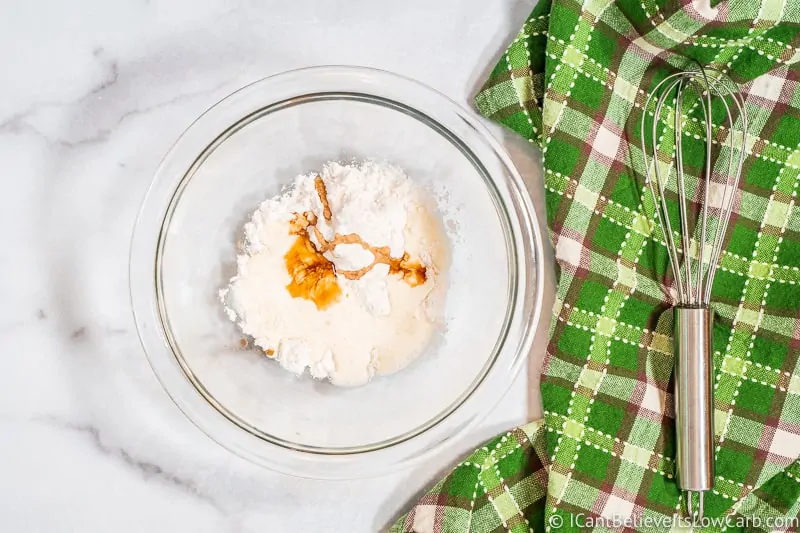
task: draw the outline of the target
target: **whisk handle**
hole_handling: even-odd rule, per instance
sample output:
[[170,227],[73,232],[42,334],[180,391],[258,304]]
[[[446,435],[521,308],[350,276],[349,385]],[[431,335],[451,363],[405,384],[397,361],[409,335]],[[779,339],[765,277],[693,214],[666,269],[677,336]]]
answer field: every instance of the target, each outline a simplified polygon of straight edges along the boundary
[[707,307],[701,308],[676,307],[674,311],[676,360],[675,375],[676,451],[677,473],[679,487],[684,490],[695,491],[705,491],[713,489],[714,477],[713,373],[713,310]]

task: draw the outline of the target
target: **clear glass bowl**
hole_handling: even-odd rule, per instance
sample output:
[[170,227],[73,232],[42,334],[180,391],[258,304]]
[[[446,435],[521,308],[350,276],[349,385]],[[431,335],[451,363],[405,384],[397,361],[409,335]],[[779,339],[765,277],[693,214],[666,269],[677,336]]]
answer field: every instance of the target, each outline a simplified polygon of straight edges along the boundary
[[[375,475],[425,457],[469,427],[498,402],[526,359],[540,313],[542,275],[540,234],[524,184],[503,149],[468,111],[424,85],[388,72],[356,67],[319,67],[289,72],[261,80],[230,95],[208,110],[184,132],[162,162],[143,204],[133,237],[130,261],[131,298],[139,335],[155,374],[176,405],[208,436],[236,453],[255,462],[292,475],[319,478],[350,478]],[[327,160],[382,159],[396,164],[438,198],[449,228],[452,262],[446,301],[446,332],[414,364],[396,374],[379,378],[363,388],[339,389],[327,383],[292,376],[256,350],[243,348],[237,327],[226,318],[216,293],[235,272],[236,244],[245,221],[262,200],[280,192],[297,174],[318,170]]]

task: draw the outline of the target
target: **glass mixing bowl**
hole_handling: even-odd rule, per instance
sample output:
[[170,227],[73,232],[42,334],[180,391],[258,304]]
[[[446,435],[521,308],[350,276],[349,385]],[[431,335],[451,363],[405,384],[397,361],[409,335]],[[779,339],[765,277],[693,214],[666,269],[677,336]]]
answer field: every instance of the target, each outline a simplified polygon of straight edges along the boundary
[[[151,366],[165,390],[187,417],[212,439],[245,458],[288,474],[318,478],[350,478],[375,475],[426,457],[469,427],[498,402],[526,360],[540,312],[542,275],[541,239],[532,206],[522,181],[506,153],[470,113],[428,87],[398,75],[359,67],[319,67],[289,72],[258,81],[230,95],[208,110],[183,133],[162,162],[143,204],[133,235],[130,262],[131,298],[139,335]],[[237,246],[245,222],[261,201],[280,192],[298,174],[316,171],[327,161],[374,159],[395,163],[436,198],[447,227],[452,261],[445,305],[446,331],[412,365],[396,374],[378,378],[362,388],[343,389],[306,377],[296,378],[256,349],[241,347],[241,334],[225,315],[217,293],[235,273]]]

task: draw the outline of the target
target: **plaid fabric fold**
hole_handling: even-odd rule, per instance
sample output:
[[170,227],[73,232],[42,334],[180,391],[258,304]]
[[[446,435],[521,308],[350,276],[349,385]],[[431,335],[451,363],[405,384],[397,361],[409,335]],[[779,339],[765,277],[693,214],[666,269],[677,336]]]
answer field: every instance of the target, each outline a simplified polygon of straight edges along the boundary
[[[673,365],[671,276],[662,230],[657,224],[646,192],[639,129],[643,112],[651,119],[653,108],[642,109],[652,88],[667,75],[696,61],[723,70],[739,84],[750,120],[742,182],[711,297],[714,306],[716,477],[714,490],[706,496],[706,512],[713,520],[694,530],[761,531],[796,530],[800,519],[800,353],[800,151],[800,2],[789,0],[735,0],[709,5],[699,0],[544,0],[539,3],[475,99],[479,112],[530,139],[542,150],[548,215],[559,280],[541,386],[545,422],[518,429],[529,437],[518,470],[530,473],[524,478],[507,468],[474,497],[454,492],[452,475],[435,486],[422,513],[419,506],[397,523],[392,531],[422,533],[557,530],[667,531],[680,529],[681,506],[674,476]],[[704,164],[697,108],[688,108],[684,155],[687,173],[698,175]],[[668,122],[656,151],[661,162],[675,159]],[[730,130],[715,128],[715,154],[724,153]],[[457,506],[459,521],[446,519]]]
[[391,533],[415,532],[419,533],[519,531],[526,532],[536,528],[543,523],[546,491],[548,458],[544,436],[545,429],[542,420],[515,429],[491,440],[458,465],[447,477],[440,481],[391,529]]

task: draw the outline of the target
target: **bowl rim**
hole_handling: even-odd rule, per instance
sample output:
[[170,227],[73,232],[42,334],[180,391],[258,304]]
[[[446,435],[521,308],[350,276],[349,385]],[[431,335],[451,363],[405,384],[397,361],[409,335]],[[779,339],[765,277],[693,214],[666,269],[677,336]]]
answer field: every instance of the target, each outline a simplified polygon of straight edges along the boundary
[[[517,292],[527,290],[533,281],[533,305],[528,318],[522,317],[522,333],[506,375],[507,385],[516,378],[526,359],[541,317],[544,272],[542,236],[531,198],[519,173],[504,148],[478,120],[477,115],[438,91],[413,79],[383,70],[360,66],[328,65],[291,70],[257,80],[238,89],[215,103],[190,124],[171,146],[162,160],[147,191],[138,214],[131,239],[129,261],[129,280],[130,298],[139,339],[152,370],[164,390],[181,412],[207,436],[227,449],[260,465],[301,477],[349,479],[377,475],[414,462],[422,461],[448,444],[452,443],[486,416],[505,394],[505,390],[492,395],[467,419],[458,422],[422,449],[409,454],[398,454],[391,451],[423,436],[452,415],[465,407],[466,398],[440,419],[420,432],[383,448],[342,453],[316,453],[308,449],[289,448],[256,436],[260,447],[274,447],[268,457],[254,449],[254,443],[244,438],[235,437],[217,421],[206,419],[209,412],[198,405],[192,405],[175,379],[174,370],[167,362],[159,361],[155,354],[159,347],[168,352],[169,359],[180,367],[185,382],[211,406],[209,399],[191,380],[173,348],[162,321],[156,321],[161,331],[155,331],[147,309],[152,313],[152,302],[144,302],[143,277],[138,266],[140,251],[146,251],[153,236],[151,231],[146,231],[147,219],[159,186],[164,187],[164,180],[175,180],[174,173],[165,174],[177,149],[205,119],[227,102],[266,85],[307,76],[342,76],[350,82],[367,79],[399,84],[421,91],[445,104],[476,133],[475,139],[484,145],[503,167],[504,180],[512,201],[520,204],[514,212],[502,197],[498,198],[511,225],[505,236],[517,247],[520,237],[516,227],[520,225],[528,240],[522,244],[530,247],[532,270],[517,278]],[[167,222],[173,199],[188,173],[188,168],[174,187],[169,183],[166,189],[171,191],[166,213],[158,211],[161,229],[156,239],[156,258],[161,247],[163,224]],[[382,85],[362,88],[356,93],[388,99],[380,93]],[[224,417],[232,430],[243,432],[248,430],[215,407],[216,413]],[[506,347],[501,345],[484,378],[492,373]],[[503,328],[509,328],[512,321],[520,318],[510,301],[511,316]],[[151,278],[158,293],[159,265],[153,264],[155,277]],[[490,183],[495,187],[497,176],[487,172]],[[243,121],[244,117],[233,117],[231,121],[234,126]],[[519,252],[515,249],[512,253],[515,262],[519,264]],[[424,115],[413,104],[401,103]],[[301,98],[310,94],[302,91],[294,97]],[[470,393],[470,396],[480,388],[480,383]],[[270,101],[262,109],[278,102]],[[520,265],[508,265],[511,270]],[[287,454],[300,456],[279,457]]]

